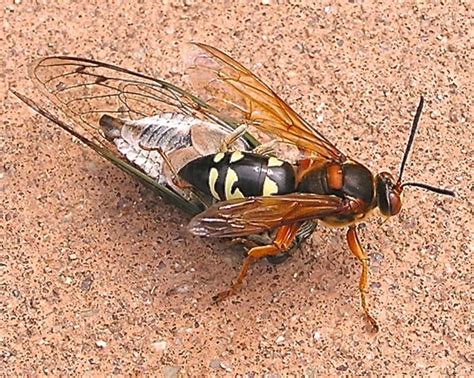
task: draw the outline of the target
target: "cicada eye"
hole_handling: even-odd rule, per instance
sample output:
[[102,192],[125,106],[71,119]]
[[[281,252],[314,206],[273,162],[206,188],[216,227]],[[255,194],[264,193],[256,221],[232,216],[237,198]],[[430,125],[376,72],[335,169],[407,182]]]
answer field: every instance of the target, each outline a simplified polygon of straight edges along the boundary
[[377,203],[380,210],[383,215],[388,216],[392,216],[396,215],[400,212],[402,204],[401,195],[401,191],[395,184],[392,176],[388,172],[384,172],[377,175],[376,180]]

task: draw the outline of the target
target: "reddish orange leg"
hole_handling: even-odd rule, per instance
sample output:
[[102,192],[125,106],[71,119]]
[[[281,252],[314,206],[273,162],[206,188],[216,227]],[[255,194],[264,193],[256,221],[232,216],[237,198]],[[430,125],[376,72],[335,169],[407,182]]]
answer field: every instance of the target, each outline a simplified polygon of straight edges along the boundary
[[362,308],[366,317],[366,318],[373,328],[376,333],[379,328],[376,321],[369,313],[368,307],[366,301],[366,297],[368,282],[368,260],[367,256],[364,251],[359,240],[355,226],[350,226],[347,235],[347,241],[350,249],[354,255],[355,255],[362,265],[362,270],[360,278],[359,287]]
[[285,251],[289,248],[295,237],[300,226],[300,222],[292,225],[279,227],[276,237],[272,245],[254,247],[249,251],[238,276],[236,280],[229,289],[213,297],[214,302],[219,302],[236,293],[239,288],[241,287],[251,265],[256,261],[264,257],[277,255]]

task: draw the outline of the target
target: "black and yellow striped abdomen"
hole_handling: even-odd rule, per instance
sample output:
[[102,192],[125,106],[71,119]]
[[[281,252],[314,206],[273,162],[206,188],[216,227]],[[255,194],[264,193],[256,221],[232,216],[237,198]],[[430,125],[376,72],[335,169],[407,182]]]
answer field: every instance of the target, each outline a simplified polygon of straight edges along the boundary
[[185,165],[178,173],[180,177],[200,191],[210,195],[218,200],[226,200],[254,196],[264,196],[289,193],[295,191],[295,173],[293,167],[288,163],[273,157],[264,156],[252,153],[238,151],[234,152],[219,153],[198,158]]

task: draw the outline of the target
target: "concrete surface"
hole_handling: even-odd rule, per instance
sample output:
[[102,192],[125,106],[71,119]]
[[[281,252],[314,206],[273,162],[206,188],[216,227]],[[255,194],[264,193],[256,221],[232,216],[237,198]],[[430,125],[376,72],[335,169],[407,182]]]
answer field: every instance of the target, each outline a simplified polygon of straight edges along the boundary
[[[278,1],[201,3],[196,1],[74,2],[60,6],[54,1],[4,1],[0,36],[1,116],[0,212],[1,226],[0,274],[0,370],[6,375],[156,374],[166,376],[252,376],[256,373],[279,375],[397,374],[472,375],[472,249],[473,211],[472,43],[469,39],[472,3],[460,1],[433,2],[343,1],[281,5]],[[320,227],[309,243],[285,263],[274,267],[263,261],[253,267],[246,285],[237,297],[216,307],[210,297],[227,287],[243,260],[226,243],[192,237],[184,233],[185,215],[161,201],[40,116],[34,114],[7,91],[11,87],[40,100],[27,74],[27,66],[34,58],[55,53],[92,57],[181,84],[185,43],[192,40],[204,42],[223,49],[256,73],[343,150],[376,171],[386,167],[396,175],[420,93],[428,100],[405,178],[454,189],[458,196],[453,199],[410,187],[401,215],[385,223],[379,217],[370,218],[361,228],[361,237],[372,260],[369,304],[381,327],[379,334],[368,333],[360,310],[357,288],[360,267],[347,249],[343,230]]]

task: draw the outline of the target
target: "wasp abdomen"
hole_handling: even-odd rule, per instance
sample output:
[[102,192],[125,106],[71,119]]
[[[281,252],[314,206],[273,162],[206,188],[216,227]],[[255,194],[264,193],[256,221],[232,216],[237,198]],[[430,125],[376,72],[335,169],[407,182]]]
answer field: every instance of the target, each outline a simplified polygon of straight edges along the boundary
[[275,158],[251,153],[237,151],[208,155],[191,161],[178,172],[179,176],[202,192],[210,195],[219,200],[226,200],[254,196],[264,196],[290,193],[296,189],[294,168],[288,163]]

